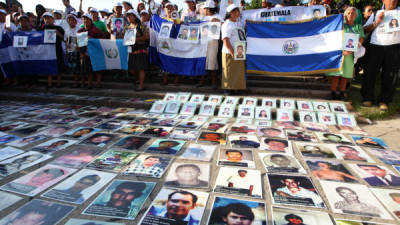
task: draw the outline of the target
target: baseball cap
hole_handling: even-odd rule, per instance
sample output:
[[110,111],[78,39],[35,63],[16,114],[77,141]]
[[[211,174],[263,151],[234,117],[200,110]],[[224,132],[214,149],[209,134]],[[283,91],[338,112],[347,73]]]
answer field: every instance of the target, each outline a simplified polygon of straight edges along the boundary
[[54,13],[52,14],[57,14],[62,15],[62,12],[60,10],[56,10],[52,12]]
[[214,1],[207,1],[206,3],[205,1],[204,8],[215,8],[216,6]]
[[235,9],[238,8],[240,8],[234,4],[231,4],[227,7],[226,12],[229,13]]
[[95,8],[91,8],[89,12],[94,12],[98,13],[99,11]]
[[127,11],[129,12],[126,13],[126,15],[130,14],[134,14],[136,17],[136,18],[140,19],[140,15],[138,14],[136,10],[131,9]]
[[148,11],[144,9],[144,10],[141,11],[140,14],[149,14],[149,12]]
[[93,19],[91,15],[87,13],[86,13],[81,17],[85,17],[93,21]]
[[114,7],[122,7],[122,4],[119,2],[118,2],[114,4]]
[[45,12],[42,16],[43,19],[46,15],[47,16],[54,18],[52,14],[50,12]]
[[104,12],[108,14],[111,12],[106,8],[103,9],[99,11],[102,12]]
[[6,15],[7,15],[7,13],[4,9],[0,9],[0,13],[2,13]]

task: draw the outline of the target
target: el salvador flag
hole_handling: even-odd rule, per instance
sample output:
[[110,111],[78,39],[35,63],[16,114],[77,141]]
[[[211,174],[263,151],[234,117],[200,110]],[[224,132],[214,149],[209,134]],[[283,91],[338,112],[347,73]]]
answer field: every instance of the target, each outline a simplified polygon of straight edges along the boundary
[[343,58],[342,53],[343,31],[343,15],[335,15],[306,22],[292,23],[247,22],[248,34],[247,41],[248,45],[247,54],[247,72],[252,73],[278,75],[287,75],[312,74],[339,71],[342,65]]
[[[7,78],[19,76],[40,75],[54,75],[58,74],[58,71],[55,44],[44,44],[44,32],[32,31],[34,32],[14,32],[0,33],[2,35],[2,40],[0,44],[0,63],[3,74]],[[14,36],[27,36],[28,38],[27,47],[23,48],[13,48],[13,42]]]
[[93,71],[111,70],[115,69],[124,70],[128,70],[128,46],[123,46],[123,39],[112,40],[102,39],[88,39],[88,52],[92,63]]
[[[207,74],[205,70],[206,66],[207,41],[200,41],[197,43],[192,43],[180,40],[177,39],[177,38],[181,25],[177,24],[173,24],[169,39],[164,40],[158,39],[158,35],[162,23],[173,23],[163,19],[157,15],[153,15],[150,21],[150,46],[149,50],[150,60],[151,63],[159,66],[163,70],[170,73],[180,75],[195,76]],[[199,24],[197,23],[189,23],[192,24]]]

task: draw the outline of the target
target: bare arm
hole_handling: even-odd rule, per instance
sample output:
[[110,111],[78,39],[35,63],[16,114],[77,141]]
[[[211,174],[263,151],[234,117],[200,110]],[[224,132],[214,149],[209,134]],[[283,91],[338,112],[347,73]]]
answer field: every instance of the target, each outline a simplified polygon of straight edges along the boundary
[[378,27],[379,25],[383,20],[384,16],[384,12],[381,12],[378,16],[377,18],[371,25],[364,27],[364,31],[365,33],[369,33],[376,29],[377,25]]
[[230,42],[229,37],[228,39],[227,37],[223,39],[223,44],[226,46],[230,53],[233,58],[234,56],[234,50]]

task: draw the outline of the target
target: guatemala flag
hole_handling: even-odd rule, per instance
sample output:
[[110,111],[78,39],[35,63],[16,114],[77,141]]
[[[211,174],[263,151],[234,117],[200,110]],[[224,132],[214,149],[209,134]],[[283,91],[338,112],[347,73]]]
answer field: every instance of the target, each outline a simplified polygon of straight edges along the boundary
[[[55,44],[44,44],[44,32],[35,32],[14,32],[0,33],[2,35],[2,40],[0,44],[0,61],[1,69],[5,77],[7,78],[19,76],[40,75],[54,75],[58,74],[58,70]],[[27,47],[17,48],[13,47],[14,36],[27,36],[28,38]]]
[[247,22],[248,35],[247,36],[247,72],[252,73],[276,75],[284,75],[315,74],[329,72],[339,71],[342,65],[343,58],[342,53],[343,31],[343,15],[336,15],[305,22],[293,23]]
[[93,71],[111,70],[115,69],[124,70],[128,70],[128,46],[123,46],[123,39],[112,40],[102,39],[88,39],[88,52],[92,63]]
[[[181,25],[177,24],[173,24],[169,39],[158,39],[158,35],[162,23],[172,23],[159,17],[158,15],[154,15],[150,21],[150,45],[149,54],[151,63],[159,66],[163,70],[170,73],[179,75],[196,76],[206,74],[206,63],[207,41],[200,41],[196,43],[191,43],[186,41],[178,40],[177,38]],[[190,23],[190,25],[197,24],[199,23]]]

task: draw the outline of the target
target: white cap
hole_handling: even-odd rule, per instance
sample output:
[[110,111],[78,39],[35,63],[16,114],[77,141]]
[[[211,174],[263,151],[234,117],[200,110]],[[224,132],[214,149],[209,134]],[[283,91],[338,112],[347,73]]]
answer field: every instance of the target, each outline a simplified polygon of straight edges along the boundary
[[89,12],[94,12],[98,13],[99,11],[95,8],[91,8]]
[[91,15],[87,13],[86,13],[81,17],[85,17],[93,21],[93,19]]
[[42,16],[43,19],[46,15],[47,16],[54,18],[52,14],[50,12],[45,12]]
[[134,14],[138,20],[139,18],[140,20],[140,16],[136,11],[136,10],[131,9],[127,11],[129,12],[126,13],[126,15],[130,14]]
[[62,14],[61,10],[56,10],[52,12],[54,13],[52,14],[57,14],[62,15]]
[[77,20],[76,16],[73,14],[68,14],[65,19],[67,20],[72,17],[73,18],[76,20]]
[[234,4],[231,4],[227,7],[226,12],[229,13],[235,9],[238,8],[240,8]]
[[122,7],[122,4],[119,2],[118,2],[114,4],[114,7]]
[[203,7],[204,8],[215,8],[216,6],[214,1],[212,0],[211,1],[209,0],[207,1],[206,1]]
[[139,2],[137,5],[137,7],[142,4],[144,5],[144,2]]
[[195,0],[185,0],[185,2],[191,2],[195,3]]
[[108,14],[111,12],[106,8],[103,9],[99,11],[102,12],[104,12]]
[[165,8],[167,8],[169,6],[173,6],[174,8],[174,4],[173,4],[169,2],[167,4],[166,2]]
[[149,12],[145,9],[141,11],[140,14],[149,14]]
[[131,5],[132,4],[128,1],[122,1],[122,5],[124,3],[126,3]]
[[7,13],[4,9],[0,9],[0,13],[2,13],[6,15],[7,15]]
[[24,14],[20,16],[19,16],[17,20],[19,21],[20,19],[24,18],[28,19],[30,18],[26,15]]

